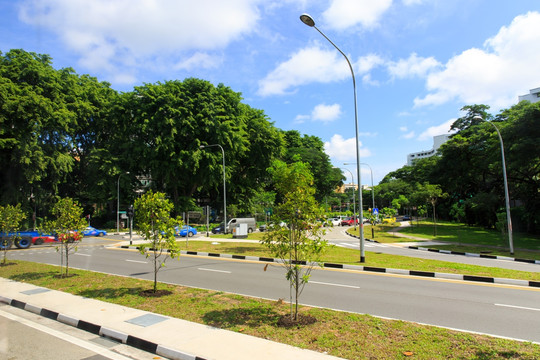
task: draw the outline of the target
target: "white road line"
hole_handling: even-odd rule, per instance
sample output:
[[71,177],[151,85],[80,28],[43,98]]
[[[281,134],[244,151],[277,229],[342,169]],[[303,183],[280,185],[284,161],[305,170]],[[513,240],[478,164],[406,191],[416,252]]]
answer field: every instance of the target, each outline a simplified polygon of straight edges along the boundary
[[495,306],[506,307],[514,308],[519,309],[535,311],[540,311],[540,308],[534,308],[518,306],[513,305],[501,304],[494,304]]
[[32,321],[4,311],[0,310],[0,315],[11,320],[15,321],[30,327],[47,334],[51,335],[68,342],[91,351],[106,358],[116,360],[129,360],[130,358],[126,357],[114,352],[94,344],[75,337],[63,332],[61,332]]
[[125,261],[129,262],[138,263],[146,264],[149,262],[143,261],[132,260],[126,259]]
[[311,281],[308,283],[311,283],[323,285],[333,286],[349,288],[360,289],[360,287],[356,286],[347,285],[341,284],[328,283],[324,282]]
[[230,271],[226,271],[213,269],[202,268],[198,268],[198,270],[205,271],[215,272],[224,273],[230,274],[231,273]]
[[84,256],[90,257],[92,255],[88,254],[76,253],[73,255]]

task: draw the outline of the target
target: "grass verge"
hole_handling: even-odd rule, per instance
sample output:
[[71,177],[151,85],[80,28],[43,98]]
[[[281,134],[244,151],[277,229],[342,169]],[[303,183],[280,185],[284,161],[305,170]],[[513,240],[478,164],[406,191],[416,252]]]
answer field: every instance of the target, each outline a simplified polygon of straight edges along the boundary
[[459,332],[401,321],[387,320],[365,315],[314,308],[302,307],[301,313],[316,317],[317,323],[302,327],[284,328],[276,325],[280,316],[288,313],[289,304],[244,297],[225,293],[163,284],[159,284],[159,288],[169,294],[161,297],[147,297],[140,294],[151,288],[153,282],[74,269],[70,278],[58,278],[58,267],[50,265],[11,260],[10,265],[0,267],[0,276],[17,281],[31,283],[35,285],[122,305],[255,336],[349,359],[394,359],[410,357],[416,359],[540,359],[540,345]]
[[[527,280],[540,281],[540,266],[538,266],[538,272],[530,272],[492,267],[488,267],[442,261],[379,253],[366,251],[366,256],[365,263],[360,264],[358,250],[342,248],[335,246],[331,246],[323,258],[323,262],[345,264],[361,265],[365,266],[434,272],[505,278]],[[182,250],[251,256],[264,257],[272,257],[272,254],[262,245],[258,243],[234,242],[219,242],[217,238],[214,243],[206,241],[192,241],[191,239],[187,245],[185,241],[180,241],[179,244]]]

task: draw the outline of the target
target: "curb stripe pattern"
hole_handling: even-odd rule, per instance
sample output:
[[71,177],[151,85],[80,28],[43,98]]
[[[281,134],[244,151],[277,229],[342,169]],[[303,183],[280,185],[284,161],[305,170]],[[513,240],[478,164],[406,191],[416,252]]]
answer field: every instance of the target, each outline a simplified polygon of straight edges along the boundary
[[[466,281],[503,284],[521,286],[540,287],[540,281],[535,281],[499,278],[484,277],[480,276],[445,273],[438,273],[421,271],[383,268],[365,266],[341,264],[329,263],[322,263],[323,267],[338,269],[344,269],[361,271],[393,274],[436,278]],[[239,259],[242,260],[248,260],[266,262],[282,263],[283,261],[278,259],[263,257],[259,257],[224,254],[219,254],[203,252],[187,251],[182,250],[181,254],[185,255],[204,256]],[[137,249],[137,247],[124,245],[120,247],[127,249],[132,248]],[[306,261],[297,262],[302,265],[306,265]],[[316,265],[315,262],[309,265]]]
[[472,257],[476,257],[488,259],[506,260],[509,261],[521,262],[535,264],[540,264],[540,260],[527,259],[506,257],[507,256],[501,256],[485,254],[481,254],[461,252],[456,251],[444,250],[429,248],[414,246],[408,246],[409,249],[425,251],[441,253],[455,255],[459,255]]
[[[172,359],[177,360],[206,360],[206,359],[176,350],[130,335],[79,319],[73,319],[59,313],[44,308],[40,308],[22,301],[17,300],[0,296],[0,302],[24,310],[35,313],[52,320],[62,322],[66,324],[99,336],[105,336],[125,344],[139,349],[145,351]],[[62,321],[65,319],[71,319],[68,321]]]

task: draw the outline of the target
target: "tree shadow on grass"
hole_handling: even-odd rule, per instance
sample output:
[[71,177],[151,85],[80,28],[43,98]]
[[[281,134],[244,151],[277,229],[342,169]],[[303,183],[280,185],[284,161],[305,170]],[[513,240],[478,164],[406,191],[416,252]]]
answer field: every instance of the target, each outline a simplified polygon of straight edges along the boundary
[[37,280],[45,278],[52,278],[57,277],[59,276],[58,272],[54,271],[50,271],[48,272],[29,272],[20,274],[16,274],[9,277],[10,280],[18,281],[20,282]]
[[240,246],[236,247],[226,247],[221,250],[222,253],[226,253],[230,254],[234,253],[236,255],[242,255],[247,253],[251,253],[254,251],[255,247],[243,246]]
[[475,355],[476,355],[475,359],[484,360],[490,360],[495,358],[500,359],[498,358],[505,359],[520,359],[522,358],[524,354],[519,352],[513,351],[499,351],[493,350],[495,351],[477,351]]
[[148,298],[155,298],[170,295],[173,293],[169,290],[159,289],[155,292],[151,289],[140,287],[128,287],[112,288],[108,288],[96,289],[88,289],[80,291],[78,295],[89,298],[114,299],[120,298],[128,296],[132,296]]
[[280,318],[280,314],[270,308],[264,307],[257,307],[253,308],[237,308],[231,309],[210,311],[203,316],[205,324],[224,329],[230,328],[236,326],[251,326],[256,327],[262,325],[269,325],[274,326]]
[[111,288],[91,289],[87,289],[79,291],[78,295],[89,298],[97,298],[114,299],[121,298],[125,296],[140,296],[141,292],[145,290],[141,287],[120,287],[118,288]]

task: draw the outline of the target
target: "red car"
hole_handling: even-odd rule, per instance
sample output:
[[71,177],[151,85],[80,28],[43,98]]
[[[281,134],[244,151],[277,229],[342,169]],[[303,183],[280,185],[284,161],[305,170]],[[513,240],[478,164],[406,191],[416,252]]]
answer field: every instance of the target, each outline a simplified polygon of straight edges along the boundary
[[32,237],[32,243],[35,245],[42,245],[40,244],[46,243],[57,242],[57,239],[52,235],[40,235],[42,236],[38,236]]
[[355,223],[358,224],[358,220],[357,218],[350,217],[343,219],[341,222],[341,226],[353,226]]

